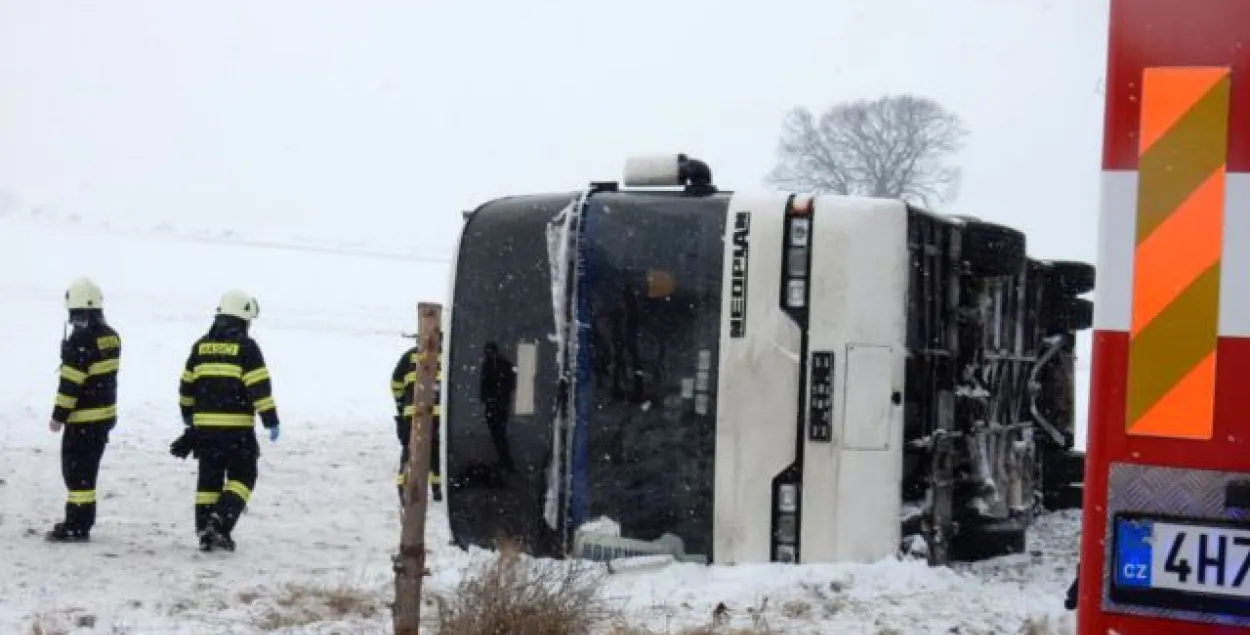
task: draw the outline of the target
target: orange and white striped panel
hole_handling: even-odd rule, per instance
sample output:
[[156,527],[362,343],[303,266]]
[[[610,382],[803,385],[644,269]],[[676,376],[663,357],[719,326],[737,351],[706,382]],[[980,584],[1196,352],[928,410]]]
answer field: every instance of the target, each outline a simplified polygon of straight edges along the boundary
[[1230,70],[1218,67],[1146,68],[1142,77],[1137,170],[1105,170],[1100,231],[1099,286],[1096,292],[1095,329],[1129,333],[1125,422],[1128,435],[1210,440],[1212,433],[1217,336],[1250,337],[1250,289],[1220,271],[1250,271],[1250,252],[1234,245],[1250,245],[1250,174],[1227,171],[1230,88]]
[[1225,68],[1147,68],[1143,76],[1130,334],[1126,418],[1128,434],[1210,440],[1214,426],[1214,398],[1229,106],[1229,70]]

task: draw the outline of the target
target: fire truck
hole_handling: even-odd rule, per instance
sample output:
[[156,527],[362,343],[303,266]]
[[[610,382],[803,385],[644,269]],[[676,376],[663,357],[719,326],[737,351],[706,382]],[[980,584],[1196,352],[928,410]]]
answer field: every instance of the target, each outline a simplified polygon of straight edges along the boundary
[[1250,109],[1250,3],[1245,0],[1110,0],[1110,9],[1098,264],[1099,286],[1094,322],[1090,408],[1078,602],[1078,632],[1082,635],[1204,635],[1250,633],[1250,411],[1240,397],[1250,383]]
[[937,214],[895,200],[780,192],[730,192],[716,187],[709,165],[683,154],[629,160],[622,182],[596,182],[581,191],[511,196],[486,202],[466,216],[456,255],[446,325],[443,432],[449,525],[457,544],[488,547],[504,536],[541,555],[604,558],[663,553],[687,561],[715,563],[876,561],[914,544],[934,562],[975,559],[1021,549],[1037,508],[1071,505],[1080,497],[1083,456],[1072,451],[1074,335],[1092,325],[1093,265],[1051,261],[1028,256],[1023,232],[986,220]]

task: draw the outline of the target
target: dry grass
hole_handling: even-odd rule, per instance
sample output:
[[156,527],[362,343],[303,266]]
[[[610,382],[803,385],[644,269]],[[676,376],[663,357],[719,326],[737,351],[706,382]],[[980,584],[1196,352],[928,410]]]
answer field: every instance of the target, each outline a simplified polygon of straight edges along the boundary
[[[301,584],[288,584],[283,586],[271,605],[264,607],[254,619],[253,624],[261,630],[269,631],[329,621],[335,621],[350,618],[373,619],[381,616],[386,608],[383,600],[378,594],[348,585],[320,586]],[[239,594],[238,600],[245,604],[254,603],[266,597],[257,592],[250,591]]]
[[[711,612],[706,625],[676,629],[668,627],[657,629],[619,622],[612,629],[607,631],[605,635],[779,635],[785,631],[776,631],[771,628],[768,621],[769,607],[769,599],[765,597],[757,606],[745,606],[742,611],[749,617],[750,626],[731,626],[733,610],[723,603],[719,603]],[[671,617],[665,605],[664,615]],[[682,604],[686,609],[690,606]]]
[[449,598],[437,598],[437,635],[592,635],[614,616],[602,594],[602,577],[598,570],[576,561],[562,562],[524,560],[514,545],[505,543],[500,545],[495,559],[485,566],[465,576]]

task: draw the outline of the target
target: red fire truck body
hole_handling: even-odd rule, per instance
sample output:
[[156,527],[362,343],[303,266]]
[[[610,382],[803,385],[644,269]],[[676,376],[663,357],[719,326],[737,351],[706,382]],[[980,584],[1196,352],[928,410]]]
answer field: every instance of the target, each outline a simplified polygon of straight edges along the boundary
[[1250,0],[1110,0],[1110,13],[1098,268],[1077,631],[1082,635],[1204,635],[1250,633],[1250,405],[1241,399],[1250,393]]

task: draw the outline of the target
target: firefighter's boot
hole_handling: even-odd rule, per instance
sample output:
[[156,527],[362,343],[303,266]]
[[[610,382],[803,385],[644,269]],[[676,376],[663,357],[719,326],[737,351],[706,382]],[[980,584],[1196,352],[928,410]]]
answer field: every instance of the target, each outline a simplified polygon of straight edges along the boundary
[[431,492],[432,500],[439,502],[443,500],[443,492],[441,480],[441,476],[435,473],[430,473],[429,477],[429,481],[431,488]]
[[64,522],[54,524],[53,528],[45,534],[45,539],[50,542],[85,542],[89,541],[89,531],[71,526]]

